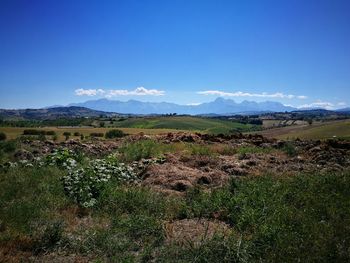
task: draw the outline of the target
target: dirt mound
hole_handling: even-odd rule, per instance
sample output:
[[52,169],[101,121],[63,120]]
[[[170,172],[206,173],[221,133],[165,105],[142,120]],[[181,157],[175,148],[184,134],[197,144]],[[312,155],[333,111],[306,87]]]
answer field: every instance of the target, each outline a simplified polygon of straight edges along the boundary
[[212,142],[219,143],[231,141],[242,142],[248,142],[255,145],[260,145],[264,143],[272,143],[277,140],[267,138],[257,134],[251,134],[245,135],[240,133],[234,134],[208,134],[179,132],[177,133],[170,133],[156,136],[157,139],[165,143],[178,142],[190,142],[194,143],[207,142]]
[[171,222],[165,224],[166,239],[166,243],[175,243],[183,245],[192,245],[199,246],[203,241],[210,240],[215,234],[227,236],[231,231],[228,225],[220,221],[211,221],[204,219],[184,219]]
[[83,142],[76,140],[71,139],[64,142],[42,141],[24,141],[23,143],[33,149],[37,149],[37,154],[47,154],[60,147],[63,148],[67,148],[74,151],[80,151],[89,155],[105,155],[112,152],[117,149],[121,145],[121,141],[97,141]]
[[196,185],[206,185],[212,187],[220,186],[226,183],[229,177],[228,175],[220,171],[216,171],[204,172],[198,169],[194,168],[188,167],[180,163],[172,164],[174,163],[166,163],[161,165],[155,164],[148,167],[142,176],[143,180],[142,185],[149,186],[154,189],[160,191],[167,193],[172,193],[179,194],[183,192]]

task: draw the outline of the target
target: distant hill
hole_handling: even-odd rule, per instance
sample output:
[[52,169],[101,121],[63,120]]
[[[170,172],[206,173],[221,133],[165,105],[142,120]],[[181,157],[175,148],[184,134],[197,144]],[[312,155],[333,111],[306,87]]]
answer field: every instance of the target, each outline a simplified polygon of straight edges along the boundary
[[242,132],[258,130],[259,126],[251,124],[245,124],[233,121],[228,120],[224,120],[209,118],[202,118],[190,116],[162,116],[160,117],[149,117],[129,118],[125,120],[116,122],[113,125],[113,127],[124,128],[156,129],[177,129],[182,130],[201,131],[209,133],[225,133],[234,131],[238,131]]
[[348,113],[350,113],[350,107],[345,108],[339,109],[338,108],[337,112]]
[[283,105],[282,103],[270,101],[263,102],[245,101],[238,103],[230,99],[218,98],[211,102],[199,104],[200,105],[181,105],[173,103],[161,102],[143,102],[135,100],[130,100],[125,102],[105,99],[92,100],[81,103],[73,103],[68,106],[79,106],[101,111],[116,112],[126,114],[167,114],[171,113],[195,115],[204,114],[215,114],[226,115],[249,112],[280,112],[297,110],[295,108]]
[[94,117],[102,115],[113,115],[111,113],[90,109],[83,107],[69,106],[71,107],[61,107],[38,109],[20,109],[16,110],[0,109],[0,117],[3,119],[22,120],[26,119],[27,120],[48,120],[60,118],[67,118],[90,117]]

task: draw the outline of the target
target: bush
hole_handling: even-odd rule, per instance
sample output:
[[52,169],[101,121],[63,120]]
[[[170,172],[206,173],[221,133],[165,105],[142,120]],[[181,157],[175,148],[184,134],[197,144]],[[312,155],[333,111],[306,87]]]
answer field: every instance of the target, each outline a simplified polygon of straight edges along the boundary
[[68,140],[71,135],[71,133],[69,132],[64,132],[63,135],[65,136],[65,140]]
[[126,134],[122,131],[118,129],[111,129],[113,130],[109,130],[107,133],[106,131],[105,138],[110,139],[124,137]]
[[14,152],[16,150],[17,146],[17,144],[15,140],[12,140],[8,141],[1,141],[0,144],[0,151],[7,153]]
[[23,135],[48,135],[52,136],[56,135],[56,132],[54,131],[36,130],[38,129],[27,129],[23,130]]
[[79,136],[82,135],[78,132],[74,132],[74,136]]
[[136,174],[134,173],[133,169],[129,167],[122,164],[117,164],[109,162],[105,160],[99,159],[91,161],[87,167],[74,170],[69,170],[69,174],[63,177],[63,183],[66,194],[75,202],[79,205],[83,207],[90,207],[94,206],[97,202],[98,197],[100,196],[101,192],[106,185],[106,183],[112,179],[118,181],[127,181],[131,182],[137,180]]
[[93,137],[104,137],[104,133],[90,133],[90,136]]
[[6,140],[7,137],[5,133],[4,132],[0,132],[0,141],[2,141]]
[[56,132],[54,131],[46,131],[45,134],[51,136],[55,136],[56,134]]
[[23,130],[23,135],[45,135],[45,131],[33,129],[27,129]]

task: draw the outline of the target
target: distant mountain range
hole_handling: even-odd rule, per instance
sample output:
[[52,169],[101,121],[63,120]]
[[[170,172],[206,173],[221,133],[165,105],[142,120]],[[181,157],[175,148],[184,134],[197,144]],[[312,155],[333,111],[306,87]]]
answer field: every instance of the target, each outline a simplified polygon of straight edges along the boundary
[[280,112],[298,110],[295,108],[283,105],[282,103],[270,101],[263,102],[245,101],[238,103],[230,99],[218,98],[211,102],[199,104],[200,105],[181,105],[173,103],[163,102],[143,102],[135,100],[130,100],[125,102],[105,99],[92,100],[81,103],[72,103],[67,106],[78,106],[101,111],[114,112],[125,114],[167,114],[171,113],[195,115],[202,114],[211,114],[228,115],[242,113],[267,112]]
[[74,103],[67,106],[54,106],[41,109],[0,109],[0,118],[5,119],[18,119],[27,120],[31,119],[40,120],[47,120],[61,118],[96,117],[100,116],[131,115],[171,114],[172,113],[194,115],[211,116],[226,115],[243,114],[247,115],[274,112],[295,112],[307,114],[319,113],[330,114],[337,112],[337,114],[350,114],[350,108],[341,109],[334,111],[330,111],[323,109],[299,109],[287,106],[277,102],[268,101],[264,102],[245,101],[238,103],[229,99],[218,98],[214,101],[197,105],[181,105],[173,103],[161,102],[144,102],[133,100],[126,101],[126,102],[103,99],[87,101],[82,103]]

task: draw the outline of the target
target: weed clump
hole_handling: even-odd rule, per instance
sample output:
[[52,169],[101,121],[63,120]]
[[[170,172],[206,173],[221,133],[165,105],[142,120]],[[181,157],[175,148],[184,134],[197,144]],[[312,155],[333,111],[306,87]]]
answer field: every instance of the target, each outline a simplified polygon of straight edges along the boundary
[[282,148],[282,151],[286,153],[289,157],[293,157],[297,155],[298,153],[296,148],[291,142],[287,142]]
[[137,161],[141,160],[142,159],[148,159],[154,157],[159,157],[162,153],[162,144],[159,143],[153,140],[142,140],[135,142],[126,144],[119,149],[119,151],[121,154],[121,160],[128,162]]

